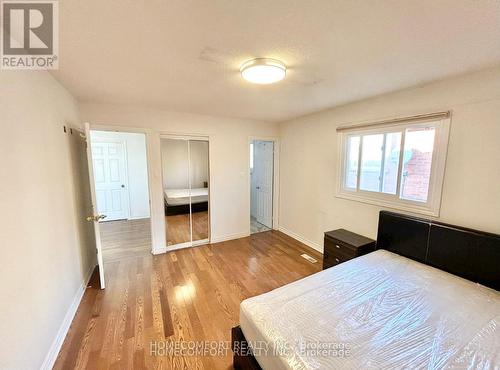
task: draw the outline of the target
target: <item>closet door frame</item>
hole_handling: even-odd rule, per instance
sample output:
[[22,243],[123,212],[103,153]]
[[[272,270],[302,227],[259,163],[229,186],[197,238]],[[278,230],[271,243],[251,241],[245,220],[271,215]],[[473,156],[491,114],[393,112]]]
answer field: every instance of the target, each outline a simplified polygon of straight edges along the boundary
[[[205,135],[191,134],[160,133],[160,143],[162,139],[182,140],[186,141],[188,149],[188,182],[190,190],[191,188],[191,179],[190,146],[189,141],[204,141],[208,143],[208,188],[209,192],[208,197],[208,237],[209,238],[195,241],[193,239],[192,204],[190,198],[190,212],[189,216],[190,228],[190,241],[169,246],[166,238],[165,243],[166,252],[180,249],[202,245],[210,243],[212,233],[211,210],[211,165],[210,161],[211,157],[211,143],[210,136]],[[168,232],[167,225],[164,216],[163,219],[163,230]],[[163,189],[162,189],[161,199],[164,203]],[[162,183],[163,181],[163,166],[161,169]]]
[[255,141],[266,141],[274,143],[273,170],[273,190],[272,213],[272,230],[281,230],[279,220],[280,183],[280,139],[277,137],[255,136],[249,136],[248,139],[248,179],[247,183],[248,185],[247,191],[249,208],[248,227],[248,235],[251,235],[251,228],[250,224],[251,212],[251,184],[250,161],[250,145]]

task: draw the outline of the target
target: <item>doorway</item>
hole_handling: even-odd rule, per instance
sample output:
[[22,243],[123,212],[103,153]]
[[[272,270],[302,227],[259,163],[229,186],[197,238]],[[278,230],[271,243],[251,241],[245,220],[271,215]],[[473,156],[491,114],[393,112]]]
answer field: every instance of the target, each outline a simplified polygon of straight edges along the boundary
[[273,229],[274,181],[274,154],[275,144],[273,141],[259,140],[252,140],[250,144],[250,198],[251,202],[250,213],[250,233],[255,233],[267,231]]
[[166,136],[161,138],[162,175],[164,202],[165,224],[165,230],[168,250],[194,246],[208,243],[210,239],[209,232],[210,226],[209,206],[210,202],[209,195],[210,186],[209,173],[209,142],[207,138],[191,137],[172,137]]
[[109,131],[90,129],[90,125],[86,124],[87,153],[89,164],[89,174],[92,193],[93,215],[86,219],[93,222],[95,230],[98,261],[101,284],[101,288],[105,287],[104,268],[124,259],[150,255],[152,248],[150,199],[146,134],[141,132]]

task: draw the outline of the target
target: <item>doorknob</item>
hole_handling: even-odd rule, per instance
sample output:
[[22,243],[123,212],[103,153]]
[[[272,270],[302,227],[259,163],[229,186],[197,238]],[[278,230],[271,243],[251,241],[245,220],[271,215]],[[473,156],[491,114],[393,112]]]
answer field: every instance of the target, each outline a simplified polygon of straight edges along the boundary
[[260,186],[257,186],[256,189],[260,189]]
[[122,183],[121,188],[125,188],[125,185],[123,184]]
[[92,221],[97,222],[102,219],[104,219],[108,216],[104,215],[98,215],[96,216],[90,216],[86,217],[87,222],[88,221]]

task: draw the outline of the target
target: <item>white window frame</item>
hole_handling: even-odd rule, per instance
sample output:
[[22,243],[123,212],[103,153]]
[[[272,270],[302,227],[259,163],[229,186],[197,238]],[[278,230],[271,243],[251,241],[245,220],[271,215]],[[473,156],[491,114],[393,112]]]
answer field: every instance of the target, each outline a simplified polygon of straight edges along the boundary
[[[338,129],[338,164],[336,197],[415,213],[438,217],[440,212],[441,200],[445,169],[449,132],[451,119],[449,115],[445,117],[424,119],[412,119],[391,120],[386,123],[367,124],[350,126],[344,129]],[[352,136],[375,134],[383,134],[397,131],[402,132],[396,195],[377,192],[367,191],[359,189],[359,185],[362,148],[362,142],[360,138],[360,156],[358,160],[357,189],[345,188],[345,175],[347,159],[347,137]],[[435,135],[427,202],[412,201],[400,198],[402,167],[402,157],[404,153],[405,131],[409,128],[427,127],[431,124],[435,129]]]

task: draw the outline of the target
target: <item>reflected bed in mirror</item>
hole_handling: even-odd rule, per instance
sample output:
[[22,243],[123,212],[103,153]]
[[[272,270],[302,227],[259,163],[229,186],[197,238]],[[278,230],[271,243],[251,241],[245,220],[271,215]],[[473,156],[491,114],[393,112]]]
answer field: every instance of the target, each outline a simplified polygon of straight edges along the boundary
[[161,138],[162,156],[163,188],[167,246],[172,249],[194,246],[209,241],[209,180],[208,141],[179,138]]
[[[165,209],[165,214],[168,216],[172,215],[189,214],[190,189],[164,189]],[[191,190],[191,203],[193,212],[197,212],[208,211],[208,188],[195,188]]]
[[[166,222],[170,227],[170,233],[167,233],[167,246],[179,244],[190,238],[189,217],[190,212],[189,201],[189,189],[164,189],[165,209]],[[208,239],[208,188],[197,188],[191,190],[191,201],[193,236],[193,240],[199,240]]]

